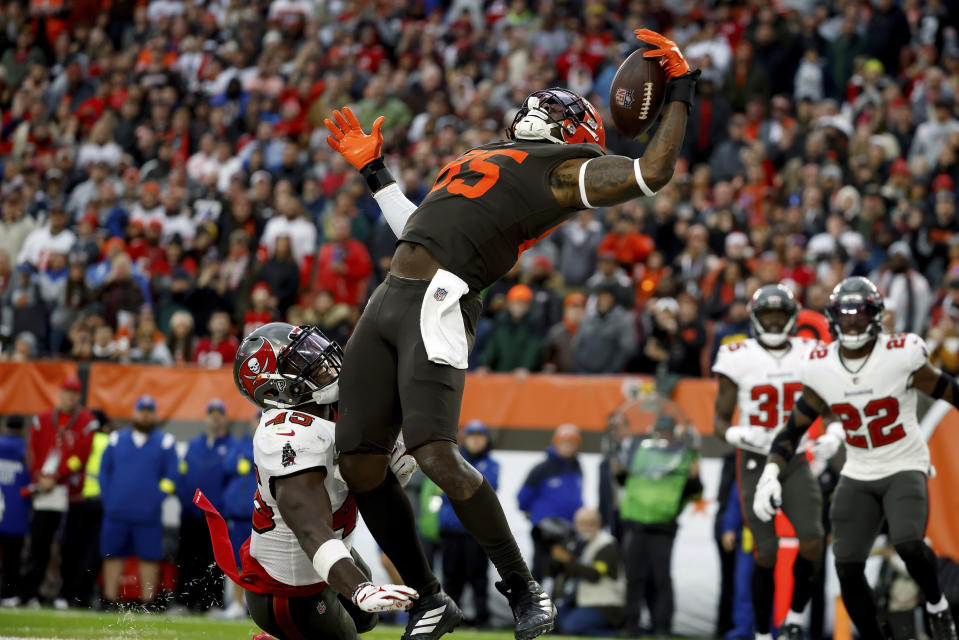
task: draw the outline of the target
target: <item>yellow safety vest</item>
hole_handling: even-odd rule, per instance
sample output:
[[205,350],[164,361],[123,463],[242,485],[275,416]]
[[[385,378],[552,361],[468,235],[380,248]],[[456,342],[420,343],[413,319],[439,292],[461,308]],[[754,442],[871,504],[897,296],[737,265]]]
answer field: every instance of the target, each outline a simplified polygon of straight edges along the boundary
[[98,431],[94,436],[85,472],[85,479],[82,491],[82,495],[84,499],[98,498],[101,492],[99,480],[99,472],[102,458],[105,450],[109,443],[109,435]]

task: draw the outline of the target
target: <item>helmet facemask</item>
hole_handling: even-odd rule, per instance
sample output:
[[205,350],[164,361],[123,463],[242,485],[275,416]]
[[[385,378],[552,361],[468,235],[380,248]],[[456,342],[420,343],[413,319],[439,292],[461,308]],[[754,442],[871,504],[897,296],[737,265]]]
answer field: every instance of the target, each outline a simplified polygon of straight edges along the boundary
[[269,379],[277,381],[280,392],[275,398],[264,399],[265,403],[281,408],[290,408],[311,402],[321,405],[330,404],[338,400],[338,379],[342,363],[343,354],[339,346],[313,327],[293,328],[290,344],[283,348],[278,355],[276,373],[263,374]]
[[763,345],[774,349],[784,346],[795,327],[797,314],[791,314],[786,309],[776,308],[766,308],[764,309],[750,311],[750,319],[753,330],[758,339]]
[[586,99],[564,89],[553,88],[548,90],[535,92],[526,98],[508,131],[508,138],[515,140],[547,141],[559,144],[590,142],[605,147],[605,135],[602,123],[596,110]]
[[869,303],[860,296],[851,296],[832,302],[827,308],[827,315],[834,333],[841,345],[850,349],[858,349],[864,347],[880,333],[881,329],[878,314],[871,308]]

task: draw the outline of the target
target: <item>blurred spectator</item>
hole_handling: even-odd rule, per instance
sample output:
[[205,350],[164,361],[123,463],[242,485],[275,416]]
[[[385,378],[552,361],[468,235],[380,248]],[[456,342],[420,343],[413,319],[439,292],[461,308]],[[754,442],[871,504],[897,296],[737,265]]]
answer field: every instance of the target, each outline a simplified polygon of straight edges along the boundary
[[574,373],[578,371],[574,356],[573,341],[585,314],[586,297],[579,293],[571,293],[565,297],[562,320],[551,327],[545,338],[543,352],[543,371],[547,373]]
[[21,601],[17,591],[20,581],[20,572],[23,544],[30,527],[30,503],[27,491],[30,479],[26,456],[26,444],[23,433],[24,421],[20,415],[11,415],[6,418],[0,440],[0,498],[4,507],[0,511],[0,553],[2,553],[2,581],[0,581],[0,606],[18,606]]
[[598,289],[594,310],[587,312],[571,342],[574,363],[577,371],[584,373],[621,373],[636,347],[636,335],[632,320],[628,312],[617,303],[617,288],[611,284],[605,284]]
[[677,519],[687,503],[701,494],[702,484],[699,478],[699,456],[696,432],[679,426],[671,416],[660,414],[647,437],[634,439],[626,456],[627,463],[619,479],[625,491],[620,511],[624,526],[624,559],[627,581],[626,629],[632,634],[639,635],[640,608],[645,601],[652,619],[653,634],[667,636],[671,633],[673,610],[671,567],[672,547],[678,527]]
[[560,320],[562,313],[562,293],[565,288],[562,276],[553,269],[552,261],[545,255],[537,255],[531,260],[531,264],[520,281],[529,287],[533,295],[530,310],[530,314],[535,325],[537,334],[544,335],[552,325]]
[[3,215],[0,219],[0,250],[7,254],[10,259],[16,262],[27,237],[29,237],[37,226],[36,220],[32,217],[24,215],[24,208],[23,197],[19,189],[4,196],[0,205],[0,211]]
[[731,611],[732,626],[725,636],[731,640],[754,637],[754,616],[751,592],[751,580],[754,563],[752,537],[744,522],[738,488],[738,484],[734,481],[731,487],[722,519],[722,546],[725,551],[735,553],[734,587]]
[[[477,627],[484,627],[489,624],[488,589],[489,560],[482,548],[460,523],[447,497],[443,493],[439,516],[439,527],[442,550],[443,588],[455,602],[460,603],[464,588],[467,584],[471,587],[475,616],[467,625]],[[490,455],[492,449],[489,431],[485,424],[478,420],[470,420],[460,431],[461,452],[465,460],[480,472],[494,490],[498,489],[499,465]]]
[[111,259],[109,273],[104,283],[95,293],[96,299],[104,306],[104,318],[109,326],[129,328],[133,316],[145,301],[144,295],[139,282],[134,279],[132,261],[126,253],[119,253]]
[[255,281],[266,283],[277,300],[277,305],[281,315],[295,302],[300,280],[300,272],[291,252],[291,242],[289,236],[281,235],[276,238],[274,251],[266,261],[262,264],[255,277]]
[[597,250],[603,239],[603,226],[596,218],[593,210],[588,209],[578,212],[573,220],[561,226],[554,235],[560,248],[558,269],[567,285],[575,287],[583,286],[596,269]]
[[[33,512],[30,533],[30,555],[26,571],[20,585],[22,602],[28,602],[40,596],[39,589],[49,564],[51,543],[59,528],[64,525],[64,542],[62,546],[60,571],[63,588],[72,586],[85,550],[77,547],[83,520],[79,504],[82,500],[83,472],[89,455],[94,433],[98,425],[93,415],[81,405],[82,384],[78,377],[69,377],[62,382],[57,407],[35,416],[27,441],[28,458],[32,480]],[[61,591],[53,602],[57,609],[68,608],[72,594]]]
[[889,246],[889,259],[885,268],[881,270],[877,282],[887,307],[896,313],[895,333],[908,332],[924,334],[932,299],[928,282],[923,275],[910,268],[912,253],[906,242],[898,241]]
[[330,239],[318,253],[318,286],[332,293],[335,302],[357,307],[366,294],[366,283],[372,272],[372,262],[368,251],[359,241],[350,238],[350,220],[340,215],[332,221]]
[[592,508],[582,507],[576,511],[573,524],[581,546],[575,555],[560,545],[554,545],[551,552],[553,560],[563,564],[562,575],[575,580],[576,585],[572,602],[559,608],[557,626],[559,633],[577,636],[607,636],[620,627],[623,621],[626,590],[626,581],[618,542],[611,534],[603,529],[599,511]]
[[605,237],[596,250],[602,254],[615,254],[616,260],[627,272],[631,271],[634,264],[645,260],[653,249],[654,245],[652,238],[638,232],[636,222],[631,212],[627,213],[630,202],[625,205],[619,205],[620,214],[611,231]]
[[181,364],[193,362],[194,352],[194,322],[193,317],[188,311],[182,310],[174,313],[170,319],[170,328],[167,340],[167,345],[175,364]]
[[909,23],[903,10],[891,0],[879,0],[875,3],[872,15],[866,29],[866,40],[865,53],[880,60],[889,73],[895,76],[898,72],[900,61],[900,50],[909,43],[910,31]]
[[711,178],[716,181],[728,181],[744,175],[745,169],[742,159],[742,152],[746,149],[747,144],[744,138],[745,117],[740,113],[735,113],[728,122],[726,138],[716,146],[709,159]]
[[126,557],[135,555],[139,562],[140,602],[152,603],[156,594],[159,574],[158,563],[163,554],[161,506],[165,499],[176,492],[175,478],[179,475],[174,436],[157,428],[156,404],[151,396],[145,395],[136,400],[132,426],[111,433],[100,466],[100,486],[104,513],[100,543],[100,552],[103,559],[103,575],[102,598],[106,609],[115,608],[118,603],[120,579]]
[[16,271],[2,295],[2,315],[0,315],[0,336],[7,340],[26,332],[31,334],[38,340],[44,340],[46,336],[46,307],[43,302],[42,295],[33,267],[28,263],[17,264]]
[[[259,424],[262,412],[258,411],[248,423],[248,427],[242,435],[234,438],[233,443],[222,461],[225,483],[224,487],[221,513],[226,520],[231,544],[235,554],[235,562],[240,566],[240,550],[252,532],[252,500],[255,493],[257,480],[253,465],[253,436]],[[247,616],[242,586],[233,583],[233,599],[222,615],[227,619],[241,619]]]
[[[532,468],[519,491],[517,499],[520,510],[526,513],[534,527],[544,518],[559,518],[571,523],[575,512],[583,505],[582,490],[583,476],[577,454],[582,441],[578,427],[571,424],[562,424],[554,431],[552,443],[546,450],[546,459]],[[549,562],[549,548],[544,552],[537,547],[531,570],[535,578],[540,579],[545,576]]]
[[61,205],[55,205],[50,209],[48,223],[44,226],[34,229],[25,239],[17,259],[18,263],[28,263],[38,269],[46,269],[52,253],[67,255],[76,240],[76,236],[68,227],[67,213]]
[[197,489],[201,490],[218,510],[222,509],[224,488],[226,483],[224,461],[236,442],[230,433],[225,404],[216,397],[206,405],[206,433],[197,436],[189,441],[184,457],[179,464],[179,477],[176,483],[181,507],[181,515],[177,564],[180,570],[177,588],[177,599],[184,606],[197,612],[222,607],[224,576],[215,563],[212,546],[203,512],[193,504],[193,496]]
[[199,366],[205,368],[211,368],[232,367],[234,358],[239,347],[239,340],[230,333],[231,327],[229,312],[224,311],[216,311],[210,316],[209,327],[209,335],[197,341],[192,360]]
[[533,295],[529,287],[521,283],[512,287],[506,296],[507,308],[498,314],[491,334],[482,353],[483,370],[498,372],[521,371],[526,372],[539,370],[541,339],[537,334],[530,315],[530,311]]
[[597,270],[586,282],[586,286],[592,298],[591,304],[595,304],[598,292],[605,289],[613,293],[616,303],[626,308],[631,307],[634,301],[634,288],[632,280],[626,271],[619,266],[615,253],[606,251],[598,253]]

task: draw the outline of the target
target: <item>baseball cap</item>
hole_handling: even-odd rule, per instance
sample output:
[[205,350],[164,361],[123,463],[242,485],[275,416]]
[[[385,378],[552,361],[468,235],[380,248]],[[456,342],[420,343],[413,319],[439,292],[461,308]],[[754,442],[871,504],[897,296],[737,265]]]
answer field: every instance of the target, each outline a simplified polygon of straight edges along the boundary
[[892,164],[890,170],[890,175],[903,175],[908,176],[912,174],[909,168],[908,163],[903,157],[898,157]]
[[517,301],[523,301],[530,302],[533,298],[532,290],[528,286],[521,284],[516,284],[508,292],[506,297],[508,302]]
[[78,377],[74,376],[70,376],[65,379],[61,384],[61,389],[73,391],[78,392],[82,391],[82,382]]
[[222,414],[226,414],[226,407],[224,403],[221,399],[217,398],[213,398],[207,403],[206,411],[208,414],[214,411],[218,411]]
[[142,410],[156,411],[156,404],[154,399],[150,394],[145,394],[140,396],[137,400],[135,404],[135,410],[139,411]]
[[489,430],[485,423],[478,419],[474,419],[465,424],[462,430],[463,435],[480,434],[485,435],[489,435]]

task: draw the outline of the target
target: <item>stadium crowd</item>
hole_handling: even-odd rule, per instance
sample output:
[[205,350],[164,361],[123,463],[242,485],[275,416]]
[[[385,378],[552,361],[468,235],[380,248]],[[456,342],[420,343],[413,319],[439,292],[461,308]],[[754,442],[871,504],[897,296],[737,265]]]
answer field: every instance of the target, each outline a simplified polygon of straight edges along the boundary
[[70,358],[75,360],[230,366],[241,337],[272,319],[317,326],[344,345],[368,294],[388,270],[395,239],[358,174],[327,146],[323,117],[349,104],[365,126],[385,114],[385,158],[409,199],[421,202],[442,166],[471,147],[500,138],[526,94],[557,84],[587,96],[604,116],[609,152],[640,156],[646,139],[626,140],[615,131],[606,105],[613,74],[636,45],[633,28],[650,27],[674,39],[703,72],[676,176],[656,197],[581,213],[524,254],[510,273],[488,290],[470,366],[480,371],[585,373],[646,372],[669,378],[706,375],[719,344],[749,332],[745,300],[761,283],[786,282],[809,309],[823,310],[830,289],[847,275],[867,275],[878,283],[887,303],[890,329],[925,334],[937,366],[959,375],[959,122],[955,103],[959,82],[959,18],[954,5],[936,0],[677,2],[633,0],[273,1],[79,0],[72,2],[10,1],[0,6],[0,359]]
[[[946,3],[890,3],[672,3],[672,11],[655,2],[358,2],[93,2],[6,4],[0,15],[2,210],[0,225],[0,327],[5,359],[42,357],[229,366],[239,338],[271,318],[314,324],[344,343],[368,293],[388,268],[394,238],[356,172],[327,147],[322,119],[336,107],[352,104],[363,124],[384,113],[387,159],[411,200],[422,201],[441,166],[472,146],[500,137],[523,97],[534,88],[561,84],[588,96],[604,112],[615,68],[636,44],[630,30],[642,24],[670,34],[703,71],[680,166],[672,183],[655,198],[584,212],[523,255],[514,271],[488,291],[472,365],[487,370],[706,373],[716,344],[746,327],[743,301],[759,283],[787,281],[808,308],[821,309],[831,287],[845,274],[873,275],[896,314],[895,329],[927,332],[941,365],[959,371],[955,301],[959,301],[955,199],[959,177],[959,130],[954,101],[959,79],[959,39]],[[623,140],[606,119],[609,151],[640,155],[644,141]]]

